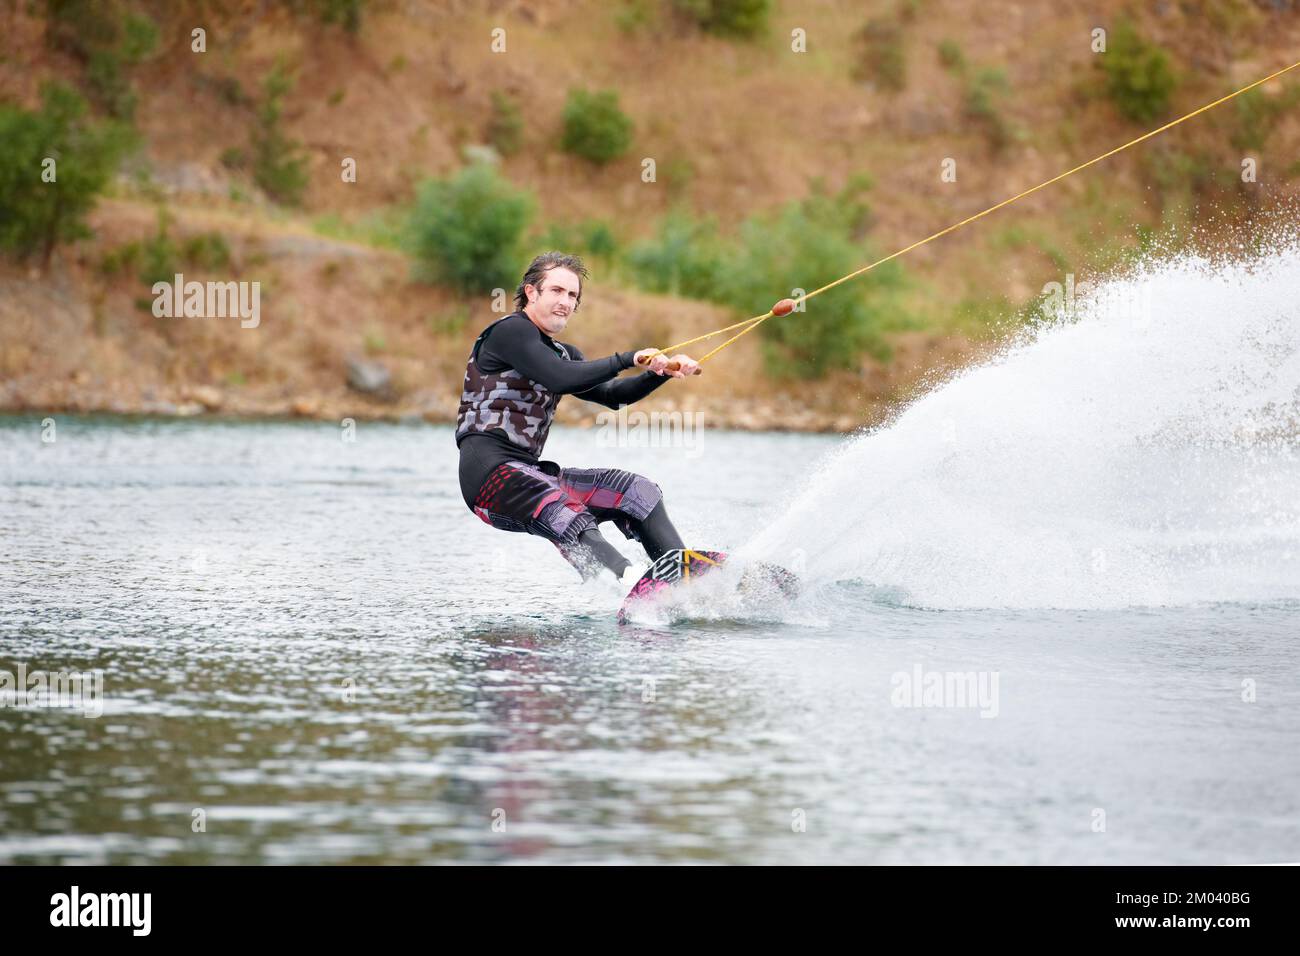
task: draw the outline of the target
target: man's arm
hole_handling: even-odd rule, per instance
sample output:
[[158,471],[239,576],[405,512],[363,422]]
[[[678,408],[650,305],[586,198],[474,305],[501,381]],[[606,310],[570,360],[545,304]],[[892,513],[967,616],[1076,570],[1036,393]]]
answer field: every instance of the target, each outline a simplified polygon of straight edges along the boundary
[[[633,403],[647,396],[667,381],[667,377],[646,371],[639,375],[605,382],[582,392],[574,393],[576,397],[614,409]],[[574,346],[565,343],[565,347],[578,359],[582,360],[582,353]]]
[[496,326],[479,349],[480,366],[486,372],[500,371],[505,368],[513,368],[556,394],[576,394],[606,382],[634,364],[634,352],[629,351],[590,361],[583,360],[579,351],[568,347],[578,360],[565,360],[543,342],[540,331],[525,317],[520,316],[503,322]]

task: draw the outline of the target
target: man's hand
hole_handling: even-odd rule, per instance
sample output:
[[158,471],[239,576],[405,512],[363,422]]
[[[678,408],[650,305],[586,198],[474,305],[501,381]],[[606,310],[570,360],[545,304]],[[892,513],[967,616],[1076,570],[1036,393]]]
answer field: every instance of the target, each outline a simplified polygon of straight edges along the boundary
[[684,353],[680,353],[670,358],[666,373],[676,378],[685,378],[693,375],[702,374],[702,368],[698,362]]
[[667,356],[652,347],[635,352],[634,360],[637,366],[646,368],[654,373],[663,375],[669,360]]
[[644,349],[637,352],[634,359],[637,365],[657,374],[680,378],[685,378],[691,375],[703,374],[699,363],[685,354],[678,354],[670,358],[655,349]]

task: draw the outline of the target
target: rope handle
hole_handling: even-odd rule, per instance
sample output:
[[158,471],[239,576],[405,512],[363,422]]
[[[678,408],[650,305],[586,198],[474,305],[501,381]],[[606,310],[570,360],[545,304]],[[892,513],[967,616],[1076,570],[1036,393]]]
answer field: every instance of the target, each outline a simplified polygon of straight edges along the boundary
[[[653,358],[659,355],[665,354],[666,350],[659,350],[655,356],[647,356],[637,359],[636,364],[644,367],[648,367]],[[665,370],[671,372],[675,372],[680,369],[681,363],[675,360],[670,360],[665,366]],[[691,375],[697,375],[702,374],[702,368],[696,368]]]

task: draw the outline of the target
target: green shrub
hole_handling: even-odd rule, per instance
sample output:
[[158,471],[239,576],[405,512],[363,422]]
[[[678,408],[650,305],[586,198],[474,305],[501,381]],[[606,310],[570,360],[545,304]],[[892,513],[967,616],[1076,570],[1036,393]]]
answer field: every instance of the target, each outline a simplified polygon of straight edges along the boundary
[[314,0],[317,14],[320,20],[325,23],[341,25],[348,33],[355,34],[359,32],[361,24],[361,19],[366,0]]
[[172,282],[176,273],[181,270],[180,251],[169,233],[170,217],[166,210],[159,208],[156,228],[153,235],[144,240],[133,240],[106,252],[100,262],[100,269],[106,275],[113,276],[123,272],[134,271],[139,281],[150,288],[156,282]]
[[656,238],[635,244],[628,252],[627,264],[637,285],[650,291],[708,300],[720,299],[719,284],[725,269],[725,251],[718,237],[715,223],[711,219],[695,220],[687,213],[675,210],[662,220]]
[[522,149],[524,125],[522,114],[518,105],[513,99],[500,91],[493,91],[491,96],[492,104],[492,111],[487,130],[487,138],[501,156],[506,157],[517,154]]
[[1157,45],[1143,40],[1130,21],[1122,20],[1115,27],[1108,47],[1101,60],[1106,76],[1108,93],[1124,117],[1136,122],[1151,122],[1167,112],[1177,83],[1168,53]]
[[632,122],[620,109],[616,92],[609,90],[593,92],[571,89],[564,110],[564,127],[561,146],[564,150],[599,164],[608,162],[625,153],[631,144]]
[[86,68],[86,81],[95,103],[110,115],[119,118],[129,120],[133,119],[137,102],[137,98],[124,72],[120,58],[112,51],[104,50],[93,53]]
[[45,0],[45,43],[51,48],[69,53],[86,62],[94,51],[111,47],[120,41],[121,26],[117,4],[109,0]]
[[241,170],[246,168],[248,164],[248,156],[246,151],[240,147],[232,146],[223,150],[219,158],[219,162],[226,168],[232,170]]
[[128,68],[139,64],[152,54],[158,45],[159,31],[154,21],[147,16],[129,11],[123,14],[119,3],[109,0],[46,0],[46,41],[49,46],[71,53],[86,64],[86,84],[95,104],[116,118],[128,120],[133,117],[137,99],[127,75]]
[[611,228],[604,222],[594,221],[584,225],[583,243],[587,251],[593,256],[598,257],[609,258],[617,254],[619,247],[618,241]]
[[687,158],[680,156],[674,156],[661,166],[661,170],[664,182],[673,194],[681,193],[689,187],[695,176],[696,171],[693,163]]
[[1263,149],[1281,117],[1290,111],[1300,100],[1300,85],[1291,85],[1276,95],[1266,95],[1258,87],[1235,98],[1236,128],[1231,141],[1237,148],[1245,150],[1258,150]]
[[138,65],[152,55],[157,48],[160,34],[156,23],[148,16],[132,13],[128,13],[122,22],[122,37],[118,50],[124,62],[130,65]]
[[602,220],[588,220],[580,224],[571,226],[553,222],[544,230],[532,238],[531,244],[539,248],[560,249],[572,253],[607,259],[614,257],[619,251],[619,243],[610,226]]
[[[721,239],[712,220],[696,220],[677,210],[665,217],[655,239],[634,245],[625,259],[634,283],[647,290],[718,302],[735,308],[746,316],[762,314],[796,286],[810,292],[862,267],[871,254],[853,238],[870,218],[870,211],[859,195],[871,186],[869,177],[858,176],[836,195],[828,195],[814,182],[812,195],[773,214],[754,217],[742,225],[738,240]],[[895,263],[888,263],[861,277],[818,296],[800,313],[769,319],[759,327],[765,365],[777,377],[817,378],[833,367],[855,368],[864,352],[883,359],[889,352],[882,332],[908,321],[895,307],[903,273]],[[874,307],[868,306],[868,296],[877,300]]]
[[[85,218],[123,157],[135,146],[135,135],[123,125],[109,122],[93,124],[86,121],[86,101],[68,87],[48,84],[42,91],[42,108],[35,113],[0,104],[0,247],[23,259],[38,251],[47,263],[57,243],[89,236]],[[42,182],[43,163],[47,158],[55,160],[56,182]]]
[[156,234],[141,244],[139,259],[139,279],[144,285],[151,287],[158,282],[172,283],[177,272],[182,271],[180,251],[176,243],[170,236],[164,214],[160,214]]
[[[837,198],[837,202],[841,204],[844,225],[850,238],[859,239],[868,231],[874,220],[870,206],[861,198],[862,194],[872,189],[876,183],[870,173],[860,172],[850,176]],[[823,191],[822,180],[819,178],[813,181],[813,193],[819,196]]]
[[151,288],[155,282],[172,282],[176,273],[192,268],[210,271],[227,268],[230,264],[230,250],[225,238],[221,234],[211,232],[197,234],[179,243],[170,235],[171,217],[165,209],[159,209],[155,233],[146,239],[128,242],[107,252],[100,261],[100,270],[110,276],[129,271],[136,272],[138,280]]
[[508,287],[517,277],[519,258],[517,251],[520,238],[532,214],[534,203],[529,195],[499,178],[492,167],[477,163],[449,179],[425,181],[420,187],[408,224],[406,245],[424,277],[446,282],[465,292],[485,292],[497,287]]
[[641,30],[653,28],[658,22],[655,0],[623,0],[615,16],[615,23],[624,34],[631,34]]
[[252,141],[254,181],[273,199],[292,205],[299,204],[308,182],[306,158],[300,151],[300,143],[285,136],[281,123],[284,97],[293,88],[293,82],[285,70],[283,63],[279,61],[268,75],[264,84],[264,98],[258,110]]
[[991,145],[996,149],[1004,148],[1015,136],[1012,128],[1000,110],[998,101],[1005,95],[1008,86],[1005,72],[999,68],[984,68],[977,71],[967,85],[965,104],[966,114],[980,123]]
[[1203,195],[1207,195],[1239,181],[1234,174],[1220,169],[1220,165],[1208,153],[1199,150],[1187,152],[1165,144],[1159,144],[1141,154],[1140,165],[1146,174],[1156,185],[1161,194],[1175,193],[1184,190]]
[[740,38],[754,38],[766,32],[771,5],[770,0],[672,0],[672,6],[677,13],[707,32],[722,36]]
[[427,316],[426,325],[430,332],[436,335],[460,336],[469,323],[470,319],[470,311],[467,305],[461,304],[445,314]]
[[212,232],[198,233],[183,242],[181,249],[181,254],[186,263],[206,271],[213,271],[228,268],[231,258],[229,246],[222,234]]
[[964,54],[959,44],[950,39],[945,39],[938,44],[938,53],[941,64],[949,70],[960,73],[966,68],[966,62]]
[[225,103],[234,107],[245,108],[253,106],[253,99],[244,89],[240,80],[235,77],[223,77],[216,80],[218,94]]
[[[746,315],[763,314],[777,300],[791,295],[792,286],[810,292],[862,267],[871,257],[869,252],[849,238],[852,215],[841,198],[815,195],[803,201],[791,203],[775,216],[754,218],[742,226],[741,247],[727,272],[726,298]],[[864,352],[883,359],[890,353],[882,334],[883,309],[868,306],[869,298],[893,292],[901,283],[901,269],[891,261],[804,304],[805,311],[767,320],[759,328],[767,370],[776,377],[819,378],[832,368],[856,368]]]
[[903,30],[900,24],[892,20],[877,18],[867,22],[856,34],[855,41],[858,52],[853,71],[854,79],[875,82],[882,88],[894,92],[900,91],[906,86],[906,62],[903,41]]
[[344,241],[401,251],[406,248],[409,219],[409,212],[393,207],[387,207],[372,211],[359,218],[346,221],[335,212],[327,213],[312,221],[312,229],[319,234]]

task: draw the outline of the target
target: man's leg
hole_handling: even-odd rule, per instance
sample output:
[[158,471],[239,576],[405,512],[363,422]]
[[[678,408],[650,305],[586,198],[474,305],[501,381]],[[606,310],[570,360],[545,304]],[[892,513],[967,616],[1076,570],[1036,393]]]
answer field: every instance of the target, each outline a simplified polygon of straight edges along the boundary
[[616,578],[622,578],[624,571],[632,564],[607,541],[595,526],[581,532],[575,545],[557,545],[561,553],[579,572],[585,580],[597,576],[602,568],[608,568]]
[[614,519],[626,536],[639,541],[645,549],[651,561],[655,561],[667,551],[686,548],[684,543],[668,516],[664,504],[661,499],[645,520],[638,522],[632,519],[623,519],[623,524],[619,524],[619,519]]
[[596,519],[581,502],[571,497],[557,476],[535,465],[523,462],[508,462],[497,467],[484,482],[475,499],[473,508],[482,520],[501,530],[530,533],[550,540],[585,579],[598,574],[602,568],[607,568],[619,578],[630,563],[599,534]]
[[612,520],[625,537],[639,541],[645,549],[650,560],[654,561],[666,551],[685,547],[666,512],[659,486],[643,476],[621,470],[596,468],[592,469],[563,469],[560,476],[562,486],[573,500],[581,503],[599,521]]

